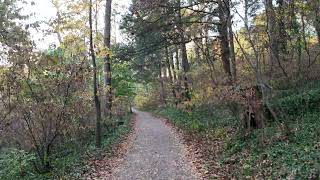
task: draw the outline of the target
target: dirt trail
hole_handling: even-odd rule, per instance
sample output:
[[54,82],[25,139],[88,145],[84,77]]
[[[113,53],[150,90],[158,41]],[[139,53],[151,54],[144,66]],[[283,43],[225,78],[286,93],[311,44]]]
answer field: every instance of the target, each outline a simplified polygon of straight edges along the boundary
[[112,179],[117,180],[186,180],[201,179],[196,177],[191,164],[185,157],[184,147],[180,140],[170,127],[166,126],[164,122],[159,119],[152,116],[148,113],[135,110],[136,115],[137,113],[135,132],[135,136],[133,140],[132,146],[125,157],[123,163],[113,172]]

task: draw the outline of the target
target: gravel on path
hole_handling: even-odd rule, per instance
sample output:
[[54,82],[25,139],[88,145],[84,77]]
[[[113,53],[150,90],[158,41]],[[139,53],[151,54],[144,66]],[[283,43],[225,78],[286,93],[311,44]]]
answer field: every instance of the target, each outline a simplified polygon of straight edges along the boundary
[[161,120],[152,116],[151,114],[134,110],[137,115],[136,119],[135,136],[132,143],[132,146],[125,157],[123,163],[113,171],[112,179],[117,180],[194,180],[201,179],[196,174],[194,168],[192,168],[192,163],[187,160],[184,146],[181,139],[175,134],[173,130],[169,127]]

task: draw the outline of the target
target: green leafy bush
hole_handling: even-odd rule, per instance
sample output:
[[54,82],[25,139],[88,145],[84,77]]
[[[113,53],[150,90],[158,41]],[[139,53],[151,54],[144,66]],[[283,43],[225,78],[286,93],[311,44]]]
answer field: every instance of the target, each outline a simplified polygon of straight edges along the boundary
[[32,176],[33,174],[31,163],[33,161],[36,159],[34,155],[34,154],[29,153],[22,150],[12,149],[6,149],[2,152],[0,152],[0,179],[19,179],[22,177],[28,176]]
[[[167,118],[174,124],[180,128],[190,131],[200,133],[204,133],[207,131],[218,128],[221,132],[221,127],[234,127],[238,123],[236,119],[227,108],[210,104],[206,104],[198,107],[195,107],[192,112],[185,111],[177,108],[168,106],[168,107],[161,108],[155,111],[156,114],[163,116]],[[218,133],[219,135],[224,134],[222,133]]]
[[279,98],[273,102],[273,106],[281,110],[285,113],[289,115],[295,115],[307,112],[307,111],[312,112],[318,111],[320,108],[320,89],[314,89],[316,90],[312,90],[305,92],[297,94],[293,94],[282,98]]
[[311,112],[294,117],[298,120],[289,124],[290,134],[286,134],[283,130],[279,129],[274,123],[264,129],[254,131],[244,137],[240,132],[228,140],[227,139],[224,154],[224,159],[237,157],[239,159],[239,163],[235,167],[236,176],[241,177],[252,176],[260,174],[266,177],[271,177],[275,179],[282,179],[290,177],[297,179],[302,179],[315,178],[320,171],[320,146],[319,142],[320,136],[320,112],[309,113]]
[[[203,105],[193,108],[192,111],[186,111],[172,107],[167,107],[157,110],[156,113],[169,119],[173,124],[182,129],[200,134],[206,134],[202,138],[211,137],[219,137],[224,141],[223,150],[220,157],[214,160],[220,162],[222,167],[226,165],[232,175],[241,179],[256,177],[263,179],[267,177],[271,179],[319,179],[320,171],[320,102],[320,83],[313,82],[302,87],[296,88],[292,85],[291,89],[282,90],[272,99],[271,104],[278,113],[281,111],[280,122],[269,122],[264,129],[259,129],[248,132],[244,132],[239,128],[239,120],[234,116],[238,115],[227,109],[238,108],[234,105]],[[226,130],[229,128],[234,129],[236,133],[232,134]]]

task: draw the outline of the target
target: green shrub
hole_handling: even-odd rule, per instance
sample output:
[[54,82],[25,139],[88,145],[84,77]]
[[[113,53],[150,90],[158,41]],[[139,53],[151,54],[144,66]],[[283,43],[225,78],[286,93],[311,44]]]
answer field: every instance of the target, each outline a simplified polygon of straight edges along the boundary
[[22,177],[28,176],[32,176],[33,174],[31,163],[33,161],[36,159],[34,155],[34,154],[29,153],[22,150],[12,149],[6,149],[2,152],[0,152],[0,179],[19,179]]
[[271,103],[275,110],[281,112],[290,116],[293,115],[295,116],[303,114],[309,112],[315,112],[320,110],[320,81],[314,81],[309,83],[303,82],[299,82],[291,84],[291,85],[284,89],[278,91],[276,95],[272,100]]
[[276,109],[280,109],[283,113],[285,113],[289,115],[295,115],[308,112],[314,112],[320,110],[320,89],[314,89],[316,90],[312,90],[305,92],[297,94],[293,94],[289,96],[286,96],[281,98],[277,98],[277,99],[273,101],[273,105]]
[[237,171],[239,177],[253,176],[262,173],[274,179],[284,179],[288,177],[292,177],[295,179],[307,179],[316,176],[317,172],[320,172],[320,152],[319,148],[320,130],[320,112],[315,112],[313,113],[304,113],[303,115],[295,116],[297,120],[289,124],[289,128],[291,129],[291,133],[287,135],[274,124],[262,130],[257,130],[252,132],[244,137],[240,132],[226,142],[223,159],[227,159],[234,156],[238,157],[242,163],[236,167],[235,171]]
[[188,112],[178,108],[169,106],[161,108],[155,111],[156,114],[163,116],[169,119],[172,123],[180,128],[190,131],[200,133],[204,133],[210,130],[213,130],[217,128],[221,130],[221,127],[233,127],[237,125],[237,120],[227,108],[223,106],[217,106],[210,104],[207,104],[194,108],[192,112]]
[[[298,87],[291,85],[284,86],[282,90],[271,100],[271,104],[274,110],[279,113],[280,122],[269,122],[265,128],[246,132],[238,128],[240,122],[237,118],[237,112],[239,107],[235,104],[222,104],[218,105],[208,104],[204,104],[193,108],[192,111],[186,111],[172,107],[166,107],[159,109],[156,113],[167,118],[176,126],[187,131],[191,131],[199,134],[206,133],[205,138],[210,136],[219,138],[224,142],[223,151],[219,159],[214,160],[229,167],[231,160],[238,160],[231,165],[231,174],[241,179],[256,177],[262,177],[270,179],[319,179],[320,169],[320,100],[320,80]],[[231,127],[236,133],[227,132]]]

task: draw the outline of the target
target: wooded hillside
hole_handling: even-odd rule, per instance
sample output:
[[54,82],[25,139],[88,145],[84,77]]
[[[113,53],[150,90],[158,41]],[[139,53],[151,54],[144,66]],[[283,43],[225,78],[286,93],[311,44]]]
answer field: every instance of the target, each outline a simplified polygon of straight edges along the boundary
[[[185,140],[196,147],[201,162],[200,169],[205,179],[318,179],[320,174],[320,0],[133,0],[120,22],[116,22],[118,2],[110,0],[76,0],[72,1],[54,0],[47,1],[57,14],[43,23],[33,14],[24,13],[27,6],[35,7],[35,2],[26,0],[0,0],[0,179],[64,179],[81,178],[90,167],[85,166],[87,159],[101,155],[128,134],[131,128],[130,121],[133,106],[167,118],[169,123],[183,132]],[[33,30],[40,34],[53,35],[58,42],[41,50],[32,36]],[[116,39],[118,32],[114,31],[121,31],[121,41]],[[118,24],[121,30],[113,29]]]

